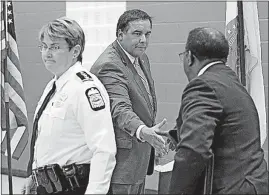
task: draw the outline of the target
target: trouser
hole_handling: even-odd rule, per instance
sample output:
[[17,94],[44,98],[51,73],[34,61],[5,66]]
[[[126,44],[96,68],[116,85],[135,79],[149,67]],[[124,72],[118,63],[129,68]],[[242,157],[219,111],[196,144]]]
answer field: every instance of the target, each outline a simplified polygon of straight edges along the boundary
[[123,194],[127,195],[128,194],[132,194],[141,195],[145,194],[145,179],[142,183],[138,184],[117,184],[111,183],[109,195]]
[[[76,188],[78,189],[72,191],[66,192],[53,193],[51,194],[60,195],[84,195],[86,191],[87,187],[86,185],[85,187]],[[108,195],[112,195],[111,189],[111,185],[109,191],[107,194]],[[34,193],[34,194],[41,195],[41,194]],[[36,190],[35,191],[36,193]]]
[[[87,186],[83,186],[85,187],[81,187],[74,190],[73,191],[65,192],[52,193],[52,194],[59,195],[74,195],[72,194],[79,195],[84,195],[87,188]],[[33,178],[31,178],[32,182],[32,186],[30,188],[30,194],[35,194],[40,195],[43,193],[37,193],[37,187]],[[22,194],[25,194],[25,190],[23,190]]]

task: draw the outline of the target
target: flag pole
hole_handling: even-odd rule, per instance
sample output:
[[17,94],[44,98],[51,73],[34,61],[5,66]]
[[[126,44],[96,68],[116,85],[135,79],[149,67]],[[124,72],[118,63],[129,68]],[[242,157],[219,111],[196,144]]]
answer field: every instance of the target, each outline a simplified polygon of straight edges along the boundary
[[245,64],[245,52],[244,35],[244,26],[243,9],[243,2],[241,1],[237,1],[238,15],[238,48],[240,67],[240,76],[241,82],[243,86],[246,86],[246,81]]
[[[8,87],[9,89],[8,80],[7,61],[7,53],[9,52],[6,52],[6,56],[3,63],[4,63],[4,78],[5,84],[4,86],[5,96],[6,122],[6,127],[7,145],[7,152],[8,168],[8,172],[9,190],[9,194],[12,195],[13,195],[12,176],[11,154],[11,150],[10,141],[11,141],[10,136],[10,128],[9,109],[9,100]],[[3,1],[4,20],[5,32],[5,43],[6,51],[8,51],[8,46],[9,48],[8,42],[8,38],[7,27],[8,29],[7,22],[7,8],[6,1]]]

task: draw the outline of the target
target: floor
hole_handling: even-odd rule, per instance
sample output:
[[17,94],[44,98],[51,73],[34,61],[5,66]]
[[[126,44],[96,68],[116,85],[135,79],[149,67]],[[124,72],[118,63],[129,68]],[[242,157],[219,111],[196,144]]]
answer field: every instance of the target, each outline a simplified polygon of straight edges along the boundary
[[[13,176],[12,179],[13,195],[17,194],[21,194],[21,189],[24,183],[24,179],[26,178],[17,177]],[[1,187],[0,185],[1,193],[2,195],[9,194],[9,188],[8,175],[1,174]]]

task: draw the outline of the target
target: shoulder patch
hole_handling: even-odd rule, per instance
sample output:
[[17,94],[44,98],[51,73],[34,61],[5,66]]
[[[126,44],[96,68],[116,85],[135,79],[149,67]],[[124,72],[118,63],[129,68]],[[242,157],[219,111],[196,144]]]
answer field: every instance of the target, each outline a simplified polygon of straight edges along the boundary
[[85,81],[93,81],[93,79],[87,72],[83,71],[79,72],[75,74],[84,82]]
[[105,104],[102,96],[101,95],[99,90],[95,87],[90,87],[92,88],[87,89],[85,93],[87,97],[91,107],[94,111],[97,111],[105,108]]

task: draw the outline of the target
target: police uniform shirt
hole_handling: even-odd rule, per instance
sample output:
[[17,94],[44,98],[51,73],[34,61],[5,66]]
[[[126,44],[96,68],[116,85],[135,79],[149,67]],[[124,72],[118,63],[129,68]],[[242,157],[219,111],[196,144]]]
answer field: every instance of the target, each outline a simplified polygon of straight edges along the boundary
[[49,82],[44,91],[38,104],[36,111],[37,112],[49,90],[51,89],[55,80],[56,83],[56,92],[49,102],[38,122],[38,133],[35,148],[35,153],[33,165],[33,169],[39,167],[50,164],[57,163],[61,166],[75,163],[80,164],[87,163],[91,163],[88,187],[85,194],[106,194],[109,188],[111,176],[116,163],[115,159],[116,147],[114,131],[111,117],[110,108],[109,97],[102,83],[92,74],[88,71],[78,62],[71,67],[61,76],[56,81],[56,78]]

